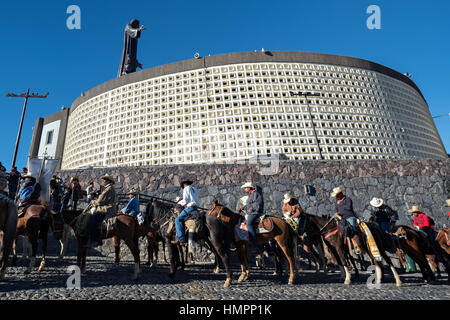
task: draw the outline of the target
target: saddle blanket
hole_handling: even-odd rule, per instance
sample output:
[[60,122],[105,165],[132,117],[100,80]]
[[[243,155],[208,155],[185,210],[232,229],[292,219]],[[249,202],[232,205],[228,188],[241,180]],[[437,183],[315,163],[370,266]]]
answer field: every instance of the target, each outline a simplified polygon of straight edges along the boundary
[[[271,217],[265,216],[261,216],[259,219],[258,227],[256,229],[256,233],[259,234],[268,233],[272,231],[273,229],[274,224]],[[246,219],[245,221],[235,226],[235,236],[236,240],[244,241],[248,241],[248,229],[246,223]]]
[[377,246],[374,238],[370,230],[365,222],[361,222],[360,225],[361,229],[365,232],[367,238],[367,242],[370,250],[376,261],[381,261],[382,259],[380,252]]

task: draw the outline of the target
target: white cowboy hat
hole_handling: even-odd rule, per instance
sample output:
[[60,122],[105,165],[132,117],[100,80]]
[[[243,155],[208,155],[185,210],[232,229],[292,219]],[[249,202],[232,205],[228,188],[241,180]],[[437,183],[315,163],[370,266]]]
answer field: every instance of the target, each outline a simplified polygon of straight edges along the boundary
[[32,178],[36,179],[36,178],[33,174],[29,173],[26,174],[21,177],[24,178]]
[[370,205],[372,205],[374,207],[379,208],[384,203],[382,199],[381,198],[377,198],[375,197],[370,201]]
[[288,203],[291,199],[292,198],[290,194],[288,193],[287,192],[284,196],[283,203],[286,203],[284,204]]
[[412,208],[407,211],[412,213],[416,212],[421,212],[419,208],[419,206],[415,205],[413,206],[412,207]]
[[131,190],[127,192],[127,195],[131,194],[136,195],[137,193],[137,191],[133,189],[131,189]]
[[249,188],[253,188],[253,189],[255,188],[253,184],[250,182],[248,182],[246,183],[240,187],[243,188],[243,189],[249,187]]
[[334,197],[338,194],[343,192],[340,187],[335,187],[337,188],[334,188],[331,194],[332,197]]
[[447,199],[446,202],[446,206],[449,206],[450,208],[450,199]]

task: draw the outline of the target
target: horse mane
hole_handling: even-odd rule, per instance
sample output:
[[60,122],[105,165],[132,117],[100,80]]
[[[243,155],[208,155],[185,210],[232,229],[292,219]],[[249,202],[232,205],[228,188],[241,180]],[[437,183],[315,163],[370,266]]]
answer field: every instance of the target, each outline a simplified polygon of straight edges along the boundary
[[[151,211],[151,220],[156,219],[161,220],[159,219],[169,218],[173,207],[173,205],[164,202],[159,200],[154,200],[149,202],[146,209],[146,213],[150,213],[147,211]],[[149,205],[151,206],[153,210],[150,210]]]

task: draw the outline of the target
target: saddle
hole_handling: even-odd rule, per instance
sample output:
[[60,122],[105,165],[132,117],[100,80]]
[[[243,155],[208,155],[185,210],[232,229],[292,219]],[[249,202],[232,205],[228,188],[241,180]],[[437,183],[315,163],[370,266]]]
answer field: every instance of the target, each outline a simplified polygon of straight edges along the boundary
[[[272,231],[274,226],[274,224],[271,216],[261,215],[263,216],[259,217],[258,223],[258,227],[256,228],[256,232],[257,234],[268,233]],[[246,219],[243,219],[245,220],[241,223],[240,228],[241,230],[248,231],[246,223]]]

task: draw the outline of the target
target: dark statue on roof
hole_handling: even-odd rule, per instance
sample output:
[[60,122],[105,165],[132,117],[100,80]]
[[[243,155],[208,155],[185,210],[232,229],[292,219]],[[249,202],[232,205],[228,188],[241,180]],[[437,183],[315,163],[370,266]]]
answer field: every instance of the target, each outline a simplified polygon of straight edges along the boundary
[[145,29],[143,25],[139,27],[139,20],[133,19],[130,23],[126,25],[124,33],[124,43],[121,61],[118,73],[118,77],[127,74],[135,72],[138,67],[142,69],[142,64],[139,63],[136,57],[137,55],[137,45],[138,39],[141,35],[141,31]]

